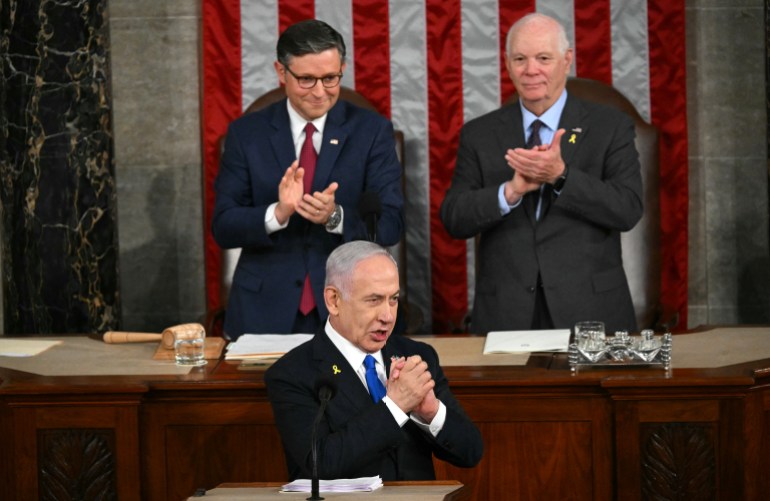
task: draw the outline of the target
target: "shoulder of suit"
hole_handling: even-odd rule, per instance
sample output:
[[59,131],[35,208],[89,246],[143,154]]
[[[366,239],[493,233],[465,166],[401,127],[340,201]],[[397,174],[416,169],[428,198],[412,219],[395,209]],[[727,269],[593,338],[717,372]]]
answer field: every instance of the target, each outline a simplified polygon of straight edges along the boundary
[[462,127],[467,131],[481,129],[487,133],[489,127],[502,122],[513,121],[516,116],[520,117],[520,113],[518,109],[518,102],[512,104],[508,104],[467,121]]
[[402,335],[393,335],[389,341],[391,349],[395,349],[395,351],[402,351],[399,355],[408,356],[418,354],[423,355],[430,354],[432,355],[435,351],[431,345]]
[[339,98],[338,101],[329,113],[337,115],[344,118],[347,121],[355,121],[388,122],[388,119],[379,113],[365,108],[360,107],[348,101]]
[[580,98],[575,96],[569,95],[568,106],[579,106],[583,112],[592,115],[597,115],[601,116],[603,120],[610,119],[621,119],[624,117],[631,119],[626,113],[613,106],[588,100]]
[[288,121],[288,111],[286,107],[286,99],[280,99],[280,100],[255,111],[248,112],[241,115],[232,121],[232,125],[236,127],[243,126],[252,127],[256,124],[264,123],[265,124],[272,123],[276,117],[280,114]]

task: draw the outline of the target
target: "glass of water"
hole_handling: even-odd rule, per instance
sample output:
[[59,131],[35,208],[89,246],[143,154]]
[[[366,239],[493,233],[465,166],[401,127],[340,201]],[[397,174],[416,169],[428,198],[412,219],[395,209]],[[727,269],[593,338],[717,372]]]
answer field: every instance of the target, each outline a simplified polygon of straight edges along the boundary
[[175,348],[175,360],[177,365],[188,366],[205,366],[207,362],[204,355],[205,339],[205,330],[201,325],[194,328],[182,330],[175,333],[174,350]]

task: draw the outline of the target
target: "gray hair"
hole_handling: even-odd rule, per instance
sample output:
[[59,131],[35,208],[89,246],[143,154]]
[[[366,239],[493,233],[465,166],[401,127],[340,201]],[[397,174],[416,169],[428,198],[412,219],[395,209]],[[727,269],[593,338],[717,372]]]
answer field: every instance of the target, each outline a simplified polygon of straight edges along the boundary
[[329,255],[326,265],[326,270],[325,287],[332,286],[336,288],[343,297],[349,297],[351,290],[353,273],[358,263],[368,258],[381,255],[389,258],[397,268],[397,263],[391,254],[383,247],[375,243],[363,240],[359,240],[346,243],[338,247]]
[[341,58],[341,62],[345,62],[346,48],[342,36],[333,28],[323,21],[312,19],[296,23],[285,29],[278,39],[276,50],[278,62],[285,66],[289,65],[293,57],[311,54],[318,54],[330,49],[337,49]]
[[557,26],[557,34],[560,54],[564,55],[570,47],[566,32],[562,24],[555,19],[547,15],[535,12],[527,14],[515,22],[510,28],[507,34],[505,49],[507,58],[510,54],[512,38],[523,27],[533,22],[550,22]]

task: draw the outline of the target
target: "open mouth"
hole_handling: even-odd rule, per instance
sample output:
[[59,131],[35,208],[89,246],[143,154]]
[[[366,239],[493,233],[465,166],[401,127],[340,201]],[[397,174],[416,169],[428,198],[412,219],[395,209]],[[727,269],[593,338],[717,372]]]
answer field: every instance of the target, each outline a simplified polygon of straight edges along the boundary
[[377,342],[383,342],[387,340],[388,334],[388,330],[386,329],[377,329],[379,330],[375,330],[371,331],[372,338]]

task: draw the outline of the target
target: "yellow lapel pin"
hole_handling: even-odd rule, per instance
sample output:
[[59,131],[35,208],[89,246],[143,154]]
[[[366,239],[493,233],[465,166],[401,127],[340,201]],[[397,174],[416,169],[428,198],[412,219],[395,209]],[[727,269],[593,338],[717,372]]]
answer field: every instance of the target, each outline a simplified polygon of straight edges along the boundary
[[341,373],[342,372],[338,367],[336,364],[332,366],[333,372],[336,375]]

